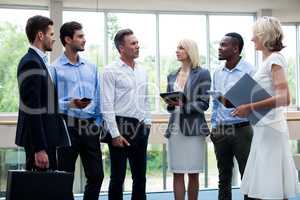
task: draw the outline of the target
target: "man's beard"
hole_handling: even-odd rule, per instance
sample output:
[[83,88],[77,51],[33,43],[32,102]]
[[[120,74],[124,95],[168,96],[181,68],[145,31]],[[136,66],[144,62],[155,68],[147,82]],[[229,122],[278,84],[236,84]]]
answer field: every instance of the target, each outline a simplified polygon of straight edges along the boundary
[[52,51],[52,47],[48,46],[44,46],[44,50],[47,51]]
[[74,46],[74,51],[79,52],[84,51],[86,49],[84,47],[76,46]]
[[218,60],[226,60],[227,58],[222,55],[218,55]]

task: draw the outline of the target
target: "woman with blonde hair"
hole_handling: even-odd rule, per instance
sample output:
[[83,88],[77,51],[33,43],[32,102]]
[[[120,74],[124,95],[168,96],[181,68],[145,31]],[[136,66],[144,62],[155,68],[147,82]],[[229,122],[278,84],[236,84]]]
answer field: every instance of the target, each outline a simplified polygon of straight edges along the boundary
[[205,137],[210,133],[204,116],[204,111],[208,109],[209,105],[209,97],[205,92],[210,89],[211,80],[209,71],[201,67],[200,66],[198,48],[195,41],[188,39],[183,39],[178,44],[176,53],[177,59],[181,64],[178,70],[168,75],[168,81],[167,92],[180,91],[184,93],[186,100],[170,101],[165,101],[168,105],[167,110],[171,113],[167,130],[166,131],[166,136],[168,139],[168,165],[169,169],[173,174],[173,184],[175,200],[185,200],[185,186],[184,175],[188,173],[188,200],[198,200],[199,182],[199,173],[204,171],[205,149]]
[[253,41],[257,50],[262,52],[263,60],[262,64],[258,69],[254,77],[259,84],[271,95],[271,97],[261,101],[239,106],[233,113],[234,116],[244,117],[248,115],[252,110],[255,115],[255,110],[260,109],[271,109],[254,127],[254,134],[252,143],[241,186],[241,192],[251,198],[262,199],[287,199],[295,196],[299,191],[298,176],[289,146],[288,126],[283,114],[284,106],[290,105],[290,94],[286,75],[287,69],[287,64],[283,56],[280,52],[284,47],[282,43],[283,37],[282,29],[280,23],[276,18],[270,17],[262,17],[256,21],[253,27]]

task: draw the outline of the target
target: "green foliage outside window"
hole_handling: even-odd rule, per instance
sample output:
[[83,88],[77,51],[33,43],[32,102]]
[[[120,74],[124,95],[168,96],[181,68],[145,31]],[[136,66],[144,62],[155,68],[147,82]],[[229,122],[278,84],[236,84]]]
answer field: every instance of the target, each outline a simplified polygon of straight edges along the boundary
[[17,66],[20,59],[25,53],[27,51],[28,45],[27,39],[25,35],[23,30],[19,27],[15,25],[6,22],[0,24],[0,112],[17,112],[18,106],[18,91],[16,73],[17,75]]

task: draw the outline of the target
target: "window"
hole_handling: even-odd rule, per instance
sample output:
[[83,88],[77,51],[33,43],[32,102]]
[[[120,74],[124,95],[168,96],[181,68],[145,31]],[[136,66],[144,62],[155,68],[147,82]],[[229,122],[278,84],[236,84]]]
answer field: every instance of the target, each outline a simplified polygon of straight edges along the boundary
[[296,79],[296,83],[298,87],[296,87],[296,99],[298,110],[300,110],[300,91],[299,87],[300,83],[300,48],[299,50],[300,46],[300,25],[298,25],[297,28],[298,32],[297,33],[297,37],[298,41],[296,41],[298,45],[297,46],[297,66],[296,70],[297,74]]
[[122,29],[129,28],[133,31],[139,42],[140,50],[139,58],[137,60],[140,65],[145,68],[148,74],[149,82],[149,90],[151,111],[155,111],[155,97],[158,93],[158,88],[156,84],[156,48],[156,37],[155,14],[142,14],[120,13],[109,13],[107,18],[108,28],[108,37],[109,41],[108,43],[109,49],[108,47],[109,63],[119,58],[119,55],[113,41],[115,35],[118,30]]
[[252,35],[252,26],[254,22],[253,16],[232,16],[214,15],[210,15],[209,18],[210,28],[209,32],[210,36],[210,65],[212,72],[214,69],[222,64],[218,59],[218,51],[219,43],[225,34],[229,32],[237,32],[243,37],[244,41],[244,46],[243,50],[242,55],[249,63],[255,65],[255,55],[254,46],[251,41]]
[[[254,16],[248,15],[186,14],[154,13],[129,13],[82,11],[63,11],[63,22],[78,21],[83,25],[83,29],[87,41],[85,51],[80,53],[85,58],[101,68],[106,64],[104,55],[107,55],[107,62],[111,63],[119,57],[113,41],[115,34],[119,29],[131,28],[139,41],[140,49],[140,55],[137,60],[140,65],[146,69],[149,79],[149,88],[151,109],[152,113],[165,113],[165,104],[159,99],[159,92],[166,91],[167,75],[178,68],[180,64],[176,59],[176,49],[179,40],[185,38],[194,40],[198,45],[202,67],[209,68],[212,74],[215,68],[224,63],[218,60],[218,48],[220,40],[227,32],[238,32],[243,36],[245,44],[242,55],[249,63],[255,64],[255,53],[254,46],[251,41]],[[19,60],[27,50],[28,44],[24,30],[27,19],[36,14],[49,16],[49,12],[45,10],[24,10],[0,9],[0,112],[16,112],[18,107],[16,72]],[[283,25],[285,36],[284,43],[287,47],[282,52],[288,62],[288,79],[292,95],[292,103],[299,106],[299,93],[300,68],[299,64],[300,30],[300,26],[295,25]],[[157,191],[162,189],[162,173],[165,169],[166,158],[161,144],[150,144],[148,148],[148,184],[147,191]],[[24,163],[23,149],[0,149],[0,159],[6,159],[0,167],[3,170],[22,167]],[[212,142],[207,147],[208,171],[208,187],[217,187],[218,181],[218,171]],[[103,161],[106,177],[102,186],[102,191],[107,191],[109,182],[110,166],[109,153],[106,145],[103,149]],[[78,160],[75,178],[74,193],[82,192],[85,179],[82,167]],[[131,191],[131,180],[130,173],[127,174],[124,190]],[[172,174],[166,173],[167,189],[172,191]],[[0,178],[0,191],[5,189],[5,178],[3,174]],[[204,172],[200,176],[201,187],[204,188]],[[60,43],[58,34],[56,41]]]
[[99,67],[103,67],[104,63],[104,55],[103,57],[104,49],[104,14],[101,12],[89,12],[69,11],[64,11],[63,14],[63,22],[76,21],[82,24],[84,33],[85,35],[86,42],[85,51],[81,52],[80,54],[86,59],[95,64]]
[[21,58],[27,51],[29,45],[26,37],[25,30],[25,26],[28,18],[35,15],[39,14],[40,15],[49,16],[49,12],[44,10],[34,10],[12,9],[0,9],[0,62],[0,112],[17,112],[18,108],[18,95],[17,76],[16,78],[17,70],[17,66]]
[[[167,75],[174,71],[180,67],[180,63],[176,59],[176,51],[179,40],[186,38],[194,40],[198,45],[200,55],[201,63],[205,68],[207,54],[206,47],[206,16],[202,15],[182,15],[160,14],[159,17],[159,38],[160,60],[160,88],[162,92],[166,92],[167,80]],[[161,100],[161,110],[164,111],[166,106]]]
[[2,196],[1,192],[3,195],[5,190],[6,192],[7,173],[8,170],[15,170],[25,168],[25,154],[23,150],[16,148],[1,148],[0,146],[0,161],[1,159],[0,166],[0,199]]
[[289,87],[290,91],[291,91],[292,99],[291,105],[296,105],[296,87],[297,65],[297,61],[296,57],[297,57],[296,38],[296,26],[290,25],[291,26],[287,25],[283,26],[284,38],[283,44],[286,46],[281,52],[284,56],[288,64],[288,69],[287,71]]

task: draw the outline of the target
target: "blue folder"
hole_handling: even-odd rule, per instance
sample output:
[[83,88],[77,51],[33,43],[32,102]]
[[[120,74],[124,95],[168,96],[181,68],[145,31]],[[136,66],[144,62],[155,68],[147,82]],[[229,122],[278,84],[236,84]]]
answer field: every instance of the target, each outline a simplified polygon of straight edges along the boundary
[[[246,74],[242,76],[242,77],[233,87],[228,90],[224,96],[227,99],[236,107],[241,106],[239,105],[251,103],[263,100],[271,97],[271,95],[254,80],[249,74]],[[268,108],[266,109],[262,109],[252,110],[250,114],[249,114],[247,118],[249,119],[250,123],[254,125],[272,109]]]

